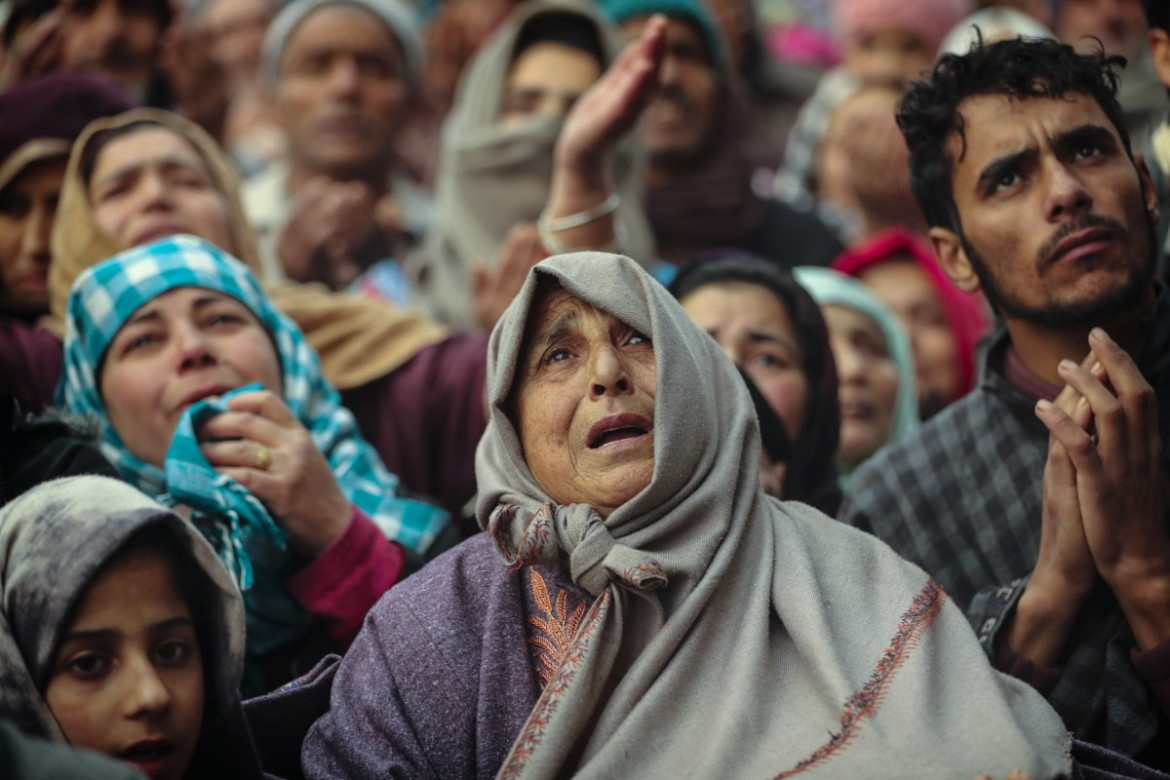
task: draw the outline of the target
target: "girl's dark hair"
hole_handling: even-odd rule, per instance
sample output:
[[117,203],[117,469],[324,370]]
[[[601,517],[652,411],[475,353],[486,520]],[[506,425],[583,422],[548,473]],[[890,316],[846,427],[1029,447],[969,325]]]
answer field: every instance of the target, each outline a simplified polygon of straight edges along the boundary
[[[839,437],[838,381],[829,343],[827,328],[818,305],[790,274],[774,261],[737,250],[704,252],[681,267],[668,289],[679,302],[700,288],[715,284],[740,283],[754,285],[768,290],[784,307],[793,323],[801,352],[808,388],[799,436],[792,441],[785,486],[785,498],[813,503],[832,514],[838,497],[834,459]],[[784,444],[764,442],[765,449],[780,450]]]
[[588,20],[573,14],[552,12],[537,15],[524,24],[518,35],[512,54],[512,62],[516,61],[525,50],[538,43],[549,42],[561,44],[584,52],[592,56],[603,70],[608,64],[597,29]]
[[1117,69],[1125,67],[1125,57],[1106,55],[1103,49],[1091,54],[1079,54],[1070,46],[1046,39],[1015,38],[983,45],[980,38],[965,55],[946,54],[937,61],[929,81],[913,81],[897,110],[897,119],[910,151],[911,190],[928,224],[962,232],[954,200],[952,176],[954,160],[947,146],[952,135],[959,137],[961,158],[966,149],[965,126],[958,106],[969,98],[982,95],[1001,95],[1017,99],[1060,98],[1071,92],[1087,95],[1097,102],[1116,129],[1128,155],[1132,158],[1131,142],[1116,95],[1119,79]]

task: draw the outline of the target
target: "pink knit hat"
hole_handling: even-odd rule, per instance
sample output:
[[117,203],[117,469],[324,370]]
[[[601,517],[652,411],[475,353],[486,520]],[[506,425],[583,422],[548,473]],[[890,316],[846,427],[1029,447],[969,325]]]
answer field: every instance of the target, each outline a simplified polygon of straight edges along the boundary
[[932,52],[936,52],[943,39],[950,30],[975,10],[973,0],[834,0],[834,19],[841,41],[847,46],[856,42],[875,31],[884,28],[899,27],[918,35]]

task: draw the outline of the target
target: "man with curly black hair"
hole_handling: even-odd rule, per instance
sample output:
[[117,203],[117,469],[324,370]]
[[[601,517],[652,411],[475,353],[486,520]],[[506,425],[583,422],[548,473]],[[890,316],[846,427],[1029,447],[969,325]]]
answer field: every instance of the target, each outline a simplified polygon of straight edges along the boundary
[[978,389],[855,471],[840,519],[874,533],[938,578],[966,612],[994,663],[1042,690],[1076,735],[1163,768],[1170,768],[1170,497],[1164,454],[1170,435],[1170,297],[1153,276],[1158,200],[1145,162],[1134,155],[1115,94],[1121,59],[1100,53],[1080,54],[1057,42],[1020,39],[995,43],[938,61],[930,80],[913,84],[897,116],[911,151],[911,184],[942,266],[961,290],[983,290],[1005,324],[987,348]]

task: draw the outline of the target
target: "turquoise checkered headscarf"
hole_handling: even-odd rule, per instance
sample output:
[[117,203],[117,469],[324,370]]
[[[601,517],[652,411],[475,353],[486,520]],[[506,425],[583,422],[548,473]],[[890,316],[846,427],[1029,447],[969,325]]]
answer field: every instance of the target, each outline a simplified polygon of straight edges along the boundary
[[341,405],[338,394],[322,374],[318,358],[296,325],[275,308],[249,270],[240,262],[212,244],[191,236],[177,236],[127,251],[85,271],[75,282],[68,304],[64,374],[58,390],[58,404],[72,412],[93,414],[102,420],[102,449],[129,483],[169,504],[182,504],[193,509],[192,519],[213,545],[246,594],[249,611],[249,643],[271,636],[270,647],[288,639],[288,631],[277,629],[302,622],[289,613],[291,598],[284,591],[282,582],[295,568],[295,556],[284,548],[285,533],[271,520],[262,504],[231,479],[210,469],[193,438],[199,424],[219,411],[214,404],[193,404],[180,422],[163,470],[132,455],[109,422],[94,373],[120,328],[144,303],[178,287],[200,287],[227,294],[245,304],[271,335],[281,363],[284,401],[325,455],[344,494],[378,524],[387,537],[417,551],[425,551],[449,517],[442,509],[396,496],[397,478],[388,472],[371,446],[361,438],[352,414]]

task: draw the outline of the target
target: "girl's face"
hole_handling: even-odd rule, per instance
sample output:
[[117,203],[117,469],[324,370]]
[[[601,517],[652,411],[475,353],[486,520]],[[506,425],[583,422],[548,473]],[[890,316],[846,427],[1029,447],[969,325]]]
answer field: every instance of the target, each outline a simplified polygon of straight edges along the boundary
[[898,372],[881,329],[875,321],[865,314],[847,306],[830,304],[822,307],[830,338],[830,343],[839,377],[840,435],[837,457],[838,463],[850,468],[855,467],[883,446],[890,438],[899,388]]
[[70,744],[123,760],[153,780],[181,779],[193,756],[200,734],[204,702],[204,680],[200,649],[191,610],[176,589],[168,562],[159,552],[139,549],[102,570],[92,581],[63,634],[53,662],[44,698]]
[[695,323],[711,335],[731,359],[747,373],[784,424],[794,442],[800,434],[808,392],[808,382],[804,369],[804,360],[795,328],[786,308],[774,294],[762,286],[741,282],[708,284],[693,291],[679,302]]

